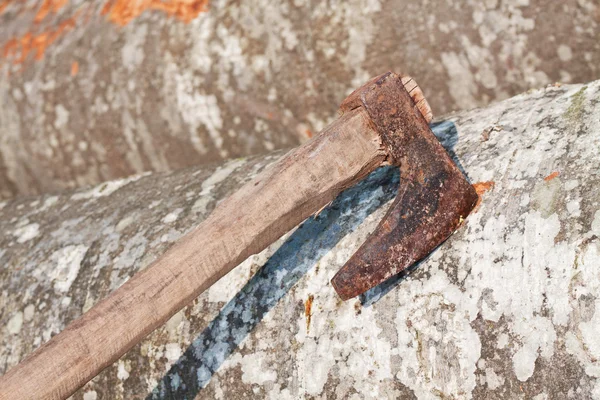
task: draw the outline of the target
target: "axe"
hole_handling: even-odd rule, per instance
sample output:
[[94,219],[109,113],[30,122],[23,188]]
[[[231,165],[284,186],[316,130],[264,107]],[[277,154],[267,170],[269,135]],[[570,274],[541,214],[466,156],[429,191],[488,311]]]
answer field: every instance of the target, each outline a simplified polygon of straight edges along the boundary
[[290,152],[216,207],[206,220],[172,246],[162,257],[137,274],[0,378],[0,399],[53,399],[66,398],[116,360],[246,258],[261,251],[295,226],[327,205],[341,192],[364,178],[381,165],[397,165],[400,169],[401,179],[398,194],[389,210],[374,232],[333,278],[332,285],[343,300],[357,296],[425,257],[456,230],[475,205],[479,197],[430,130],[431,111],[420,89],[413,79],[389,72],[374,78],[348,96],[340,106],[341,116],[310,141]]

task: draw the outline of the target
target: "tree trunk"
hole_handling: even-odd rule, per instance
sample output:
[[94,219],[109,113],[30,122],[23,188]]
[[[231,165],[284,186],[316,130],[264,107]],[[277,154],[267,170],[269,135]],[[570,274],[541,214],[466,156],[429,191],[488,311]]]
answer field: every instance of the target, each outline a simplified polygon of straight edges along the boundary
[[[408,273],[384,283],[358,299],[341,302],[328,281],[373,230],[394,195],[400,177],[394,168],[381,168],[358,185],[344,192],[333,204],[258,255],[252,256],[77,393],[76,399],[200,397],[207,398],[268,397],[280,399],[312,397],[343,398],[500,398],[584,398],[600,396],[600,310],[600,157],[600,81],[584,86],[549,87],[482,108],[447,117],[433,129],[482,194],[479,207],[453,236]],[[178,238],[204,219],[215,205],[284,153],[278,152],[264,156],[230,161],[219,166],[143,175],[65,194],[18,199],[3,204],[0,214],[0,294],[0,371],[6,371],[162,253]]]
[[32,195],[90,185],[148,171],[166,171],[294,146],[324,128],[334,117],[340,100],[368,79],[388,70],[409,74],[419,82],[436,115],[482,105],[554,82],[576,83],[600,79],[600,6],[596,0],[564,0],[550,4],[548,0],[452,0],[432,2],[407,0],[351,0],[323,2],[300,0],[255,0],[251,2],[228,0],[29,0],[0,0],[0,199],[19,195]]

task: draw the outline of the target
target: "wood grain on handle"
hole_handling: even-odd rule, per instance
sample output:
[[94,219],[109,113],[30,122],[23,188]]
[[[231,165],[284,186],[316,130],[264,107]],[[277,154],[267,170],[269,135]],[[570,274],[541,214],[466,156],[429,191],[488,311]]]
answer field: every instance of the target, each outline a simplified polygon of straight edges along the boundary
[[367,116],[361,107],[345,114],[311,141],[286,155],[275,165],[262,173],[218,206],[209,217],[194,230],[181,239],[160,258],[147,268],[137,274],[23,361],[0,378],[0,399],[58,399],[67,397],[120,357],[211,285],[248,257],[261,251],[295,226],[333,200],[341,191],[357,182],[383,163],[386,156],[377,133],[371,128]]

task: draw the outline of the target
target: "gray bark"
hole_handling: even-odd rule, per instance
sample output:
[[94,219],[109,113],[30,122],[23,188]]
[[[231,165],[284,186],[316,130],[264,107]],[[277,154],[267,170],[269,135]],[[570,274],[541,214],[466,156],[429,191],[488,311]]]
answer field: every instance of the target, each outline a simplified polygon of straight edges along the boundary
[[[0,198],[20,194],[30,195],[93,184],[146,171],[164,171],[297,145],[324,127],[334,116],[339,102],[354,88],[389,69],[414,76],[437,114],[479,106],[557,81],[585,82],[600,78],[599,5],[595,0],[565,0],[551,4],[544,0],[492,0],[412,1],[408,0],[292,1],[257,0],[250,2],[211,0],[207,11],[169,17],[148,5],[159,1],[117,1],[126,11],[101,14],[108,0],[85,1],[71,0],[35,23],[42,1],[11,1],[0,13]],[[43,52],[30,49],[29,35],[49,35]],[[170,4],[203,4],[203,0],[170,0]],[[25,39],[26,46],[15,45]]]
[[[433,128],[474,183],[488,182],[480,207],[452,237],[415,268],[355,300],[340,302],[328,281],[375,227],[398,186],[398,173],[390,168],[379,169],[362,183],[342,194],[331,206],[258,255],[247,260],[75,395],[77,399],[187,396],[205,398],[459,398],[600,398],[600,203],[600,81],[584,86],[552,86],[479,109],[450,116]],[[177,172],[148,174],[63,194],[17,199],[4,203],[0,212],[0,282],[0,372],[8,369],[165,251],[174,241],[206,217],[218,202],[283,154],[278,152],[269,155],[230,161],[216,167],[198,167]]]

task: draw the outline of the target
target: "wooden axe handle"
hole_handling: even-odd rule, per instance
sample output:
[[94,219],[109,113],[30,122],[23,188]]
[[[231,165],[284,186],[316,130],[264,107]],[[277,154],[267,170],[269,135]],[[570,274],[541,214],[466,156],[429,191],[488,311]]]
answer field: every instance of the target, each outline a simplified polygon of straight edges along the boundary
[[204,222],[170,248],[161,258],[137,274],[19,364],[0,379],[0,399],[58,399],[67,397],[119,358],[151,332],[188,304],[211,285],[252,254],[258,253],[302,221],[332,201],[340,192],[356,183],[385,162],[386,155],[379,137],[363,108],[358,108],[343,115],[311,141],[284,156],[276,165],[267,169],[218,206]]

